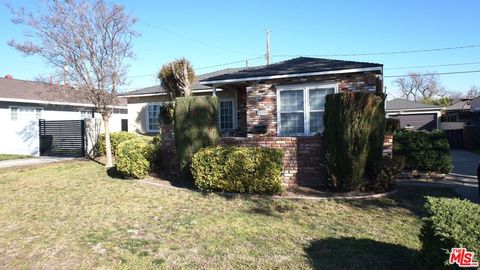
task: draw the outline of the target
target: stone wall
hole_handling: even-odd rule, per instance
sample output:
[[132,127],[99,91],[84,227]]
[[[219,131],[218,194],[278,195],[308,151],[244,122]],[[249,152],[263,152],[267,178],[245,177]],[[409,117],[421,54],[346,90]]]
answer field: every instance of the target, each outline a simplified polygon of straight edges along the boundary
[[[274,86],[270,84],[255,84],[246,88],[247,130],[247,134],[254,134],[258,132],[267,134],[271,136],[275,136],[277,132],[277,103],[276,90]],[[260,126],[266,127],[264,131],[257,130],[255,129]]]
[[219,140],[219,145],[230,146],[263,147],[275,148],[282,149],[284,153],[283,164],[284,162],[284,170],[282,173],[282,178],[284,185],[289,186],[299,185],[306,186],[319,186],[326,185],[324,166],[324,159],[322,138],[320,136],[298,137],[279,137],[257,136],[251,137],[224,137]]

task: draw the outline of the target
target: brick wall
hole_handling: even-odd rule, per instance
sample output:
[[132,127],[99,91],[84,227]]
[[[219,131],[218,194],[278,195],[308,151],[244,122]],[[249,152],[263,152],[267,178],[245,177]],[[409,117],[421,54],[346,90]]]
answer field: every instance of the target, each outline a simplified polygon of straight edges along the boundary
[[255,136],[253,137],[228,137],[220,138],[219,144],[226,146],[266,147],[282,149],[284,153],[283,164],[284,162],[284,170],[282,173],[282,179],[285,185],[290,186],[294,185],[313,186],[320,186],[326,184],[324,165],[324,158],[322,140],[321,136],[297,137],[277,137]]
[[255,127],[260,126],[265,126],[267,134],[271,136],[275,136],[277,127],[276,94],[276,90],[274,86],[270,84],[255,84],[246,88],[246,99],[247,133],[250,134],[255,133]]

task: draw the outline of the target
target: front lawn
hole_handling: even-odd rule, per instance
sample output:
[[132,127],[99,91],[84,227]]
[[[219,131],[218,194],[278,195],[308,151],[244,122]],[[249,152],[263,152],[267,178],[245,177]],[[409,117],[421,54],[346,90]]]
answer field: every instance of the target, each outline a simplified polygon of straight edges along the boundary
[[7,160],[22,159],[26,158],[30,158],[33,156],[25,155],[8,154],[0,154],[0,161]]
[[110,178],[102,165],[89,161],[74,161],[33,168],[0,169],[0,269],[60,268],[67,269],[118,269],[180,268],[255,269],[283,268],[296,269],[417,269],[416,256],[421,246],[418,238],[423,212],[424,195],[443,196],[456,196],[450,189],[411,187],[403,187],[391,198],[351,201],[302,201],[261,199],[249,197],[230,197],[187,190],[160,188],[135,181]]

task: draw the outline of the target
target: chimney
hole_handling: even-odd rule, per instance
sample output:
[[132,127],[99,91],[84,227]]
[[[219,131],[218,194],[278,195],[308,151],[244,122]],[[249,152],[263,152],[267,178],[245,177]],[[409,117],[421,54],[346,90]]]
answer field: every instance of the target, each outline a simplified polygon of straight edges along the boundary
[[9,74],[8,74],[3,77],[6,79],[13,79],[13,76]]

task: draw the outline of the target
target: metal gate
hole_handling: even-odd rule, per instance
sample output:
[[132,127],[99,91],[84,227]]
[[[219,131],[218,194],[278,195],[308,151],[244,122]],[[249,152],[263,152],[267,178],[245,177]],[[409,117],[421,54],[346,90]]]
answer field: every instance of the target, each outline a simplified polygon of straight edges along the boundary
[[84,120],[69,120],[53,121],[39,120],[40,152],[40,156],[58,156],[81,157],[85,157],[85,124]]

